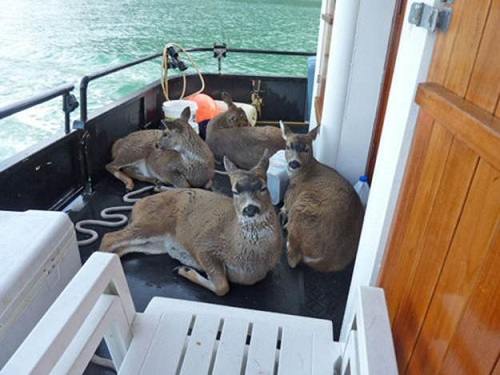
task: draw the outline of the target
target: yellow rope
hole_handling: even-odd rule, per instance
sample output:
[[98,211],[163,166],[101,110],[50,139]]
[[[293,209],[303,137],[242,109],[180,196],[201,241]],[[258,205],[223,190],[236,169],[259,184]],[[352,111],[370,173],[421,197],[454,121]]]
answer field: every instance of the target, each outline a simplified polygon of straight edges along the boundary
[[[161,79],[161,83],[164,95],[167,101],[171,101],[168,94],[168,61],[169,57],[167,51],[169,47],[174,47],[184,53],[188,58],[190,62],[192,67],[196,70],[200,80],[201,84],[201,88],[191,95],[199,94],[204,91],[205,87],[205,82],[203,77],[199,68],[192,58],[190,54],[182,47],[174,43],[169,43],[165,45],[163,50],[162,69]],[[183,86],[181,94],[178,99],[184,98],[186,91],[187,85],[186,76],[185,72],[182,72],[183,82]]]

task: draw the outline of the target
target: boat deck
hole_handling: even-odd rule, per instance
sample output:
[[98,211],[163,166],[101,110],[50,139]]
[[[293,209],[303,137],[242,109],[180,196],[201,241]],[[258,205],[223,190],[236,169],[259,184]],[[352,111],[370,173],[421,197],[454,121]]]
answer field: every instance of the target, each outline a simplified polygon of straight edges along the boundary
[[[333,320],[334,336],[338,338],[347,297],[353,267],[352,263],[344,272],[330,273],[320,273],[303,266],[290,270],[284,252],[280,263],[264,280],[253,286],[245,286],[232,284],[230,292],[225,297],[218,297],[211,292],[191,283],[172,271],[180,263],[166,255],[154,255],[131,254],[123,257],[122,262],[137,311],[143,311],[154,296],[160,296],[212,303],[326,319]],[[80,197],[66,209],[73,222],[90,218],[99,219],[99,212],[106,207],[123,205],[122,196],[126,193],[123,184],[111,176],[107,176],[95,186],[95,192],[86,199]],[[228,177],[217,175],[214,184],[214,190],[230,195]],[[80,252],[83,262],[99,247],[100,239],[93,244],[81,247]],[[107,231],[120,229],[96,227],[100,237]],[[135,188],[143,186],[139,184]]]

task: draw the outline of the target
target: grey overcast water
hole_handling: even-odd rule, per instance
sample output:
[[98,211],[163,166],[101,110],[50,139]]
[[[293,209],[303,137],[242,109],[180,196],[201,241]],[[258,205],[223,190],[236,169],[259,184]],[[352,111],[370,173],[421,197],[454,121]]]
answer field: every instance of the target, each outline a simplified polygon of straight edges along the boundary
[[[157,0],[142,1],[138,0],[18,0],[12,1],[0,0],[0,106],[67,82],[77,83],[81,76],[100,69],[160,51],[167,42],[176,42],[185,47],[211,47],[214,41],[223,42],[234,48],[256,48],[316,51],[321,0],[193,0],[189,1]],[[63,114],[61,108],[61,99],[57,98],[45,104],[0,121],[0,161],[43,140],[63,133]],[[160,58],[91,83],[89,87],[89,106],[91,112],[160,77]],[[223,63],[223,71],[235,73],[263,73],[277,75],[306,75],[306,59],[231,54]],[[204,71],[216,71],[216,62],[209,53],[192,55]],[[72,115],[72,119],[79,117],[76,110]]]

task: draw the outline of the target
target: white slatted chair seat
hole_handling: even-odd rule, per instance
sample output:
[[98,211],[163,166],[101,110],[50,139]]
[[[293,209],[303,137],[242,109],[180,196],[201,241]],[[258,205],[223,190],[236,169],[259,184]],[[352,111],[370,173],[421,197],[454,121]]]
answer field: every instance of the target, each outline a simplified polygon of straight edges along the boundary
[[330,321],[216,305],[165,298],[154,298],[143,315],[137,317],[132,332],[134,338],[122,366],[120,373],[127,374],[238,374],[242,373],[249,374],[332,374],[335,359],[341,355],[341,345],[333,341],[332,332],[332,325]]
[[[225,374],[281,374],[285,375],[332,374],[397,374],[396,364],[383,292],[376,288],[363,288],[360,292],[360,308],[364,302],[376,305],[357,314],[354,328],[347,343],[335,342],[332,335],[332,322],[325,320],[159,297],[152,299],[144,313],[136,313],[119,259],[114,255],[95,252],[47,312],[2,370],[1,374],[64,374],[83,373],[103,337],[119,374],[179,374],[184,375]],[[369,334],[378,335],[370,340]]]

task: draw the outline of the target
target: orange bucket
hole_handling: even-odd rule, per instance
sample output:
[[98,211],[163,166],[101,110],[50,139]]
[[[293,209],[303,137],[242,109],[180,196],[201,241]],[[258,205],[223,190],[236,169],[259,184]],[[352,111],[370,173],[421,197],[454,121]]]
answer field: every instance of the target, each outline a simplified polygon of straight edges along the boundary
[[196,102],[198,108],[196,114],[196,122],[200,123],[207,120],[210,120],[220,113],[222,112],[217,106],[214,100],[209,96],[205,94],[197,94],[184,98],[190,100]]

